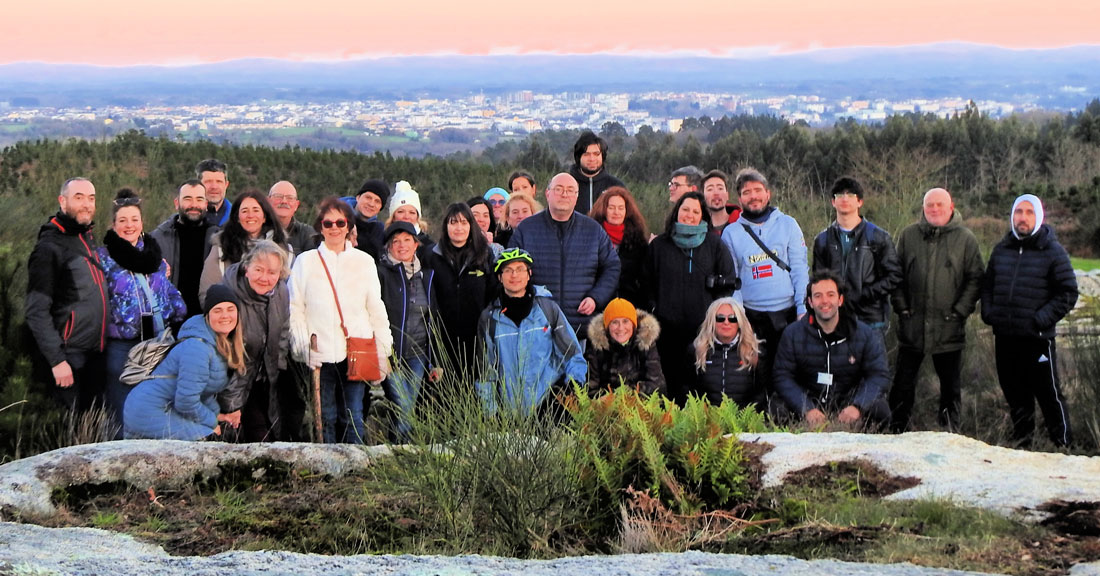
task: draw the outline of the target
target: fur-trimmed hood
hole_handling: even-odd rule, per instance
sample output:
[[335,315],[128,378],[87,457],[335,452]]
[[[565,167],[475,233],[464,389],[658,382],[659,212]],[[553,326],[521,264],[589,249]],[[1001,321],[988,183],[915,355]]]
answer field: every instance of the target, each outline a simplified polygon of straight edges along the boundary
[[[660,325],[656,318],[650,314],[641,310],[637,310],[638,324],[633,339],[642,351],[647,351],[654,345],[660,333]],[[592,317],[588,325],[588,341],[598,350],[607,350],[610,345],[609,335],[603,324],[603,312]]]

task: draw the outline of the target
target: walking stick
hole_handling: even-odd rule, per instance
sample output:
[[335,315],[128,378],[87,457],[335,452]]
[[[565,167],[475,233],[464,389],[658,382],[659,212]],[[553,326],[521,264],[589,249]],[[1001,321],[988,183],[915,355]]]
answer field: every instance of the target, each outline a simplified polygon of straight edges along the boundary
[[[314,441],[317,443],[323,443],[323,426],[321,412],[320,367],[312,369],[312,386],[313,408],[314,432]],[[317,353],[317,334],[311,334],[311,350]]]

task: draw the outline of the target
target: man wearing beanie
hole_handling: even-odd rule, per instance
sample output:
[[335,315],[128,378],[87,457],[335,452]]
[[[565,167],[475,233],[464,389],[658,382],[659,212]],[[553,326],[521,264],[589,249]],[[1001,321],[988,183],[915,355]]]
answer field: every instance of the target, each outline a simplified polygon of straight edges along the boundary
[[356,193],[353,205],[356,216],[357,248],[369,254],[376,260],[381,256],[382,250],[384,227],[378,216],[383,208],[389,200],[391,194],[389,186],[385,181],[378,179],[367,179]]
[[1057,373],[1055,341],[1055,326],[1074,306],[1078,297],[1078,287],[1068,254],[1056,238],[1053,229],[1044,222],[1044,211],[1039,197],[1026,193],[1015,200],[1011,213],[1011,229],[993,249],[981,289],[981,319],[993,327],[997,370],[1001,387],[1010,409],[1014,440],[1024,446],[1029,445],[1035,424],[1034,413],[1037,399],[1051,441],[1059,447],[1067,446],[1072,440],[1068,411]]

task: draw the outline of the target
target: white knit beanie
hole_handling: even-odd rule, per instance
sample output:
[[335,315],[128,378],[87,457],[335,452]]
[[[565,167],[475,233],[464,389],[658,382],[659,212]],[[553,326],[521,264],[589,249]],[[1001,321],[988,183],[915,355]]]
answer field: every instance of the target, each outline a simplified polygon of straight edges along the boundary
[[402,180],[396,183],[394,193],[390,200],[389,214],[392,215],[397,208],[404,205],[409,205],[415,208],[419,217],[423,217],[419,195],[411,186],[407,181]]

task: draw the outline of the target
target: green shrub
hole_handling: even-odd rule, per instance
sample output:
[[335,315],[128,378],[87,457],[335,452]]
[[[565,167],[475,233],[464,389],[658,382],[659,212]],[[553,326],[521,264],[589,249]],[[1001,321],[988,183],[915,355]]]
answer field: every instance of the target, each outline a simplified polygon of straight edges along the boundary
[[729,401],[713,407],[704,399],[690,397],[683,408],[657,394],[645,398],[629,387],[620,387],[593,400],[580,387],[567,400],[566,407],[572,419],[570,426],[580,447],[582,480],[600,494],[604,502],[617,507],[627,487],[649,491],[672,509],[684,514],[722,507],[747,496],[748,480],[741,447],[735,435],[742,432],[762,432],[768,429],[762,414]]

